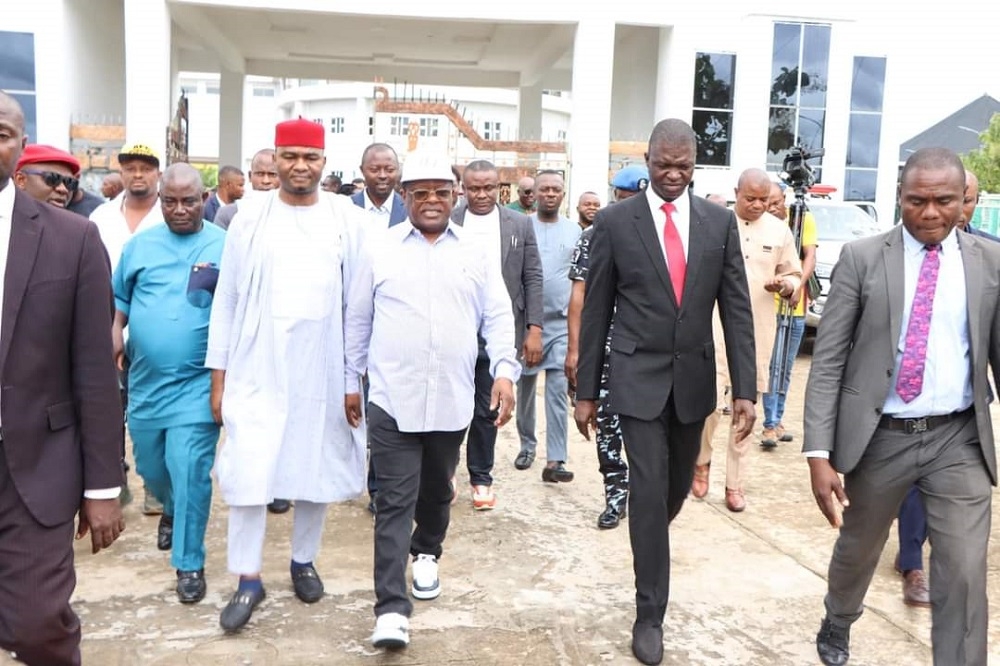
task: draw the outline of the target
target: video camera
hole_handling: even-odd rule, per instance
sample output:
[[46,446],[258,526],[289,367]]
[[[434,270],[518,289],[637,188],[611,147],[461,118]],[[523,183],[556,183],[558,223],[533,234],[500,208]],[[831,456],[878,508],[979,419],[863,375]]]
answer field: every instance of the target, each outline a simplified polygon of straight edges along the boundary
[[811,167],[807,164],[808,160],[822,157],[824,153],[823,148],[811,152],[802,146],[794,146],[784,158],[780,177],[784,182],[795,190],[806,189],[815,183],[815,175]]

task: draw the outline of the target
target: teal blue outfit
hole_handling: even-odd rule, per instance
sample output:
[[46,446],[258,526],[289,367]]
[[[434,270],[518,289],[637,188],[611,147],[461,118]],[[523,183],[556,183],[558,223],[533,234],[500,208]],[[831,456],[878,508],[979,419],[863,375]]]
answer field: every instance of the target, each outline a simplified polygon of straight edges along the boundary
[[124,248],[113,278],[116,309],[128,316],[127,356],[130,360],[128,422],[138,472],[164,506],[164,514],[174,518],[171,564],[180,571],[202,570],[205,558],[204,537],[210,509],[212,486],[210,473],[221,428],[213,420],[210,405],[210,370],[204,367],[212,300],[225,239],[225,231],[206,221],[201,231],[188,235],[174,234],[165,223],[135,235]]

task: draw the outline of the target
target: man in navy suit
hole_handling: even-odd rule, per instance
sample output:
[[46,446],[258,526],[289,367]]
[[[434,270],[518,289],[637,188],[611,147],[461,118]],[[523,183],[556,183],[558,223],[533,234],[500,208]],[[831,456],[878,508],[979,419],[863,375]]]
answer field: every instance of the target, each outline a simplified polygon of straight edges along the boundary
[[399,174],[399,164],[397,154],[391,146],[383,143],[374,143],[367,147],[363,153],[361,167],[365,183],[364,189],[351,196],[353,202],[387,223],[385,227],[391,227],[407,219],[408,214],[402,198],[395,191]]

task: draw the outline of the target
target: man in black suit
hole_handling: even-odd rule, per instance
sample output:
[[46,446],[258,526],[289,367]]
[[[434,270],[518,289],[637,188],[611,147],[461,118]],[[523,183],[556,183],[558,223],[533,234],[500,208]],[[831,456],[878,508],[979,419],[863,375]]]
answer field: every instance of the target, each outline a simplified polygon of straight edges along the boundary
[[125,527],[118,498],[124,480],[121,456],[123,422],[117,376],[113,363],[111,328],[113,306],[109,260],[95,224],[76,214],[36,200],[15,187],[10,177],[25,145],[23,112],[15,100],[0,91],[0,299],[2,306],[0,329],[0,428],[0,650],[15,651],[19,660],[32,666],[72,666],[80,664],[80,623],[69,603],[75,584],[73,540],[75,519],[78,515],[77,539],[91,532],[93,553],[110,546]]
[[687,192],[695,166],[696,138],[690,126],[679,119],[660,121],[651,132],[646,159],[651,181],[645,193],[601,210],[596,217],[582,321],[575,421],[586,438],[595,421],[606,338],[613,315],[614,327],[610,342],[609,410],[619,415],[630,472],[629,521],[636,585],[636,620],[633,628],[632,651],[643,664],[660,664],[663,655],[662,622],[669,596],[669,523],[679,513],[691,484],[704,421],[716,405],[715,358],[712,325],[713,309],[718,306],[723,324],[733,393],[733,422],[739,439],[750,433],[755,418],[756,380],[754,337],[750,298],[734,213]]

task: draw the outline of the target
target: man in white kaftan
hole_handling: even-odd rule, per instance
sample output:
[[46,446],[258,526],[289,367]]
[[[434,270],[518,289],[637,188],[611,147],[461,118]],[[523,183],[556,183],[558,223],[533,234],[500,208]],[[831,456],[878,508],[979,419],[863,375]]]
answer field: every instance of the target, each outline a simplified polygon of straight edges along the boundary
[[263,193],[239,209],[229,228],[212,312],[206,365],[213,369],[213,406],[228,435],[218,454],[215,470],[222,494],[229,507],[228,559],[230,572],[240,576],[239,587],[219,619],[227,633],[241,629],[265,595],[260,576],[267,504],[276,497],[295,501],[292,541],[291,576],[296,595],[307,604],[320,600],[324,589],[313,564],[320,542],[327,503],[359,497],[364,487],[365,432],[350,428],[342,408],[344,376],[343,306],[368,216],[345,198],[317,190],[324,163],[322,126],[301,119],[279,123],[276,133],[276,158],[281,188]]

